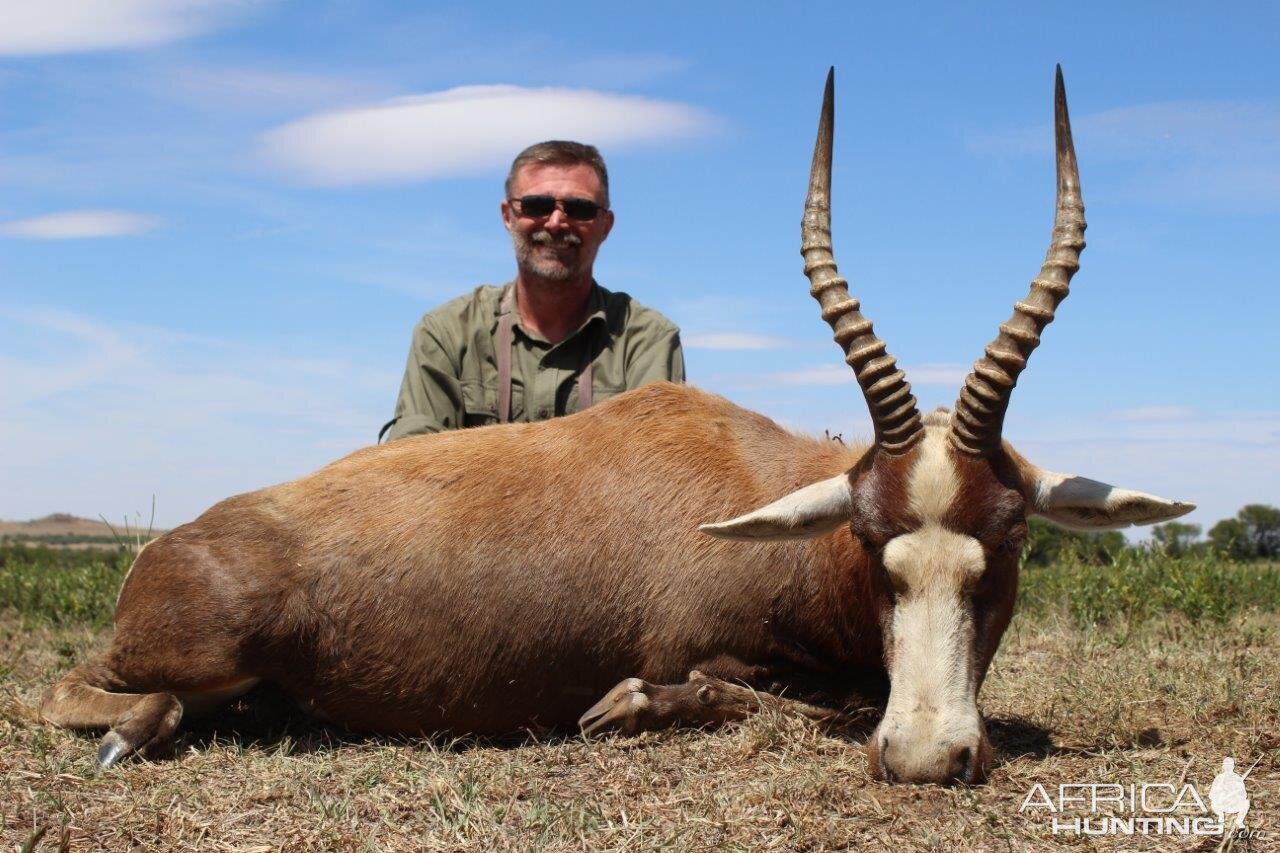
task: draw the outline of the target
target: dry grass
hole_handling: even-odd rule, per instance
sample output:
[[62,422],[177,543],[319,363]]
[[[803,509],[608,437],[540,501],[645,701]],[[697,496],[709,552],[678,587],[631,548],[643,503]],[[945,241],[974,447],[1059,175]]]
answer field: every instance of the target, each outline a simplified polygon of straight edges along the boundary
[[[36,721],[29,709],[53,677],[105,641],[106,634],[91,628],[31,627],[12,616],[0,621],[0,845],[13,850],[48,826],[39,849],[57,849],[64,832],[71,849],[339,849],[414,850],[741,849],[828,850],[874,845],[901,850],[1035,850],[1095,847],[1093,840],[1050,835],[1044,813],[1018,813],[1032,783],[1177,781],[1182,775],[1205,791],[1223,756],[1235,756],[1241,770],[1262,757],[1248,782],[1253,804],[1249,825],[1270,833],[1268,839],[1233,842],[1235,850],[1280,849],[1280,616],[1257,613],[1212,626],[1162,619],[1126,633],[1082,631],[1063,619],[1014,622],[982,697],[999,757],[991,782],[981,787],[888,786],[868,780],[859,735],[823,732],[805,721],[769,715],[717,732],[677,731],[590,742],[574,739],[531,739],[512,745],[364,739],[309,725],[285,712],[282,699],[267,695],[183,736],[172,761],[127,763],[98,778],[90,771],[97,740],[49,728]],[[1104,841],[1124,849],[1218,849],[1218,840],[1131,837]]]

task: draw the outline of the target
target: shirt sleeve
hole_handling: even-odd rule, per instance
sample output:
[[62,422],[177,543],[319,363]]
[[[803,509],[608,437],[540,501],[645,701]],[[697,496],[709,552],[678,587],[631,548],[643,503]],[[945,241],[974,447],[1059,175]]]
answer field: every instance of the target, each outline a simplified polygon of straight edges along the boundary
[[459,379],[461,354],[448,329],[435,322],[432,315],[427,315],[415,328],[410,345],[405,371],[395,408],[395,417],[388,434],[388,441],[412,435],[431,433],[460,428],[463,423],[463,397]]
[[652,321],[637,330],[628,349],[628,362],[626,368],[626,383],[629,390],[652,382],[665,381],[680,383],[685,381],[684,359],[679,334],[679,328],[664,319],[657,322]]

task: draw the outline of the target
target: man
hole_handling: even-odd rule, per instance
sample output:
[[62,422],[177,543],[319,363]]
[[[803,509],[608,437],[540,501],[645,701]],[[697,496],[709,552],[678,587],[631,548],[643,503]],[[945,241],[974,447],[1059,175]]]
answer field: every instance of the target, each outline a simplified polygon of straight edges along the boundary
[[507,177],[501,215],[514,246],[517,269],[515,280],[503,286],[483,286],[426,314],[414,330],[406,368],[389,433],[389,441],[416,434],[509,421],[536,421],[579,411],[610,396],[657,380],[684,381],[684,365],[677,327],[660,314],[639,304],[625,293],[611,292],[596,284],[592,272],[597,251],[613,227],[606,167],[596,147],[575,142],[549,141],[530,146],[517,156]]

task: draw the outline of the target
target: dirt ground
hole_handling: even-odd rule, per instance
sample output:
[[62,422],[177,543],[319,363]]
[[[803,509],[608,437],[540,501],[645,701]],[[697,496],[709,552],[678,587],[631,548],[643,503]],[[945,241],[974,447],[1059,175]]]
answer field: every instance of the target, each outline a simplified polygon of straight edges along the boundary
[[[0,620],[0,847],[17,850],[43,829],[39,850],[72,849],[329,850],[827,850],[859,848],[906,850],[1042,850],[1094,848],[1136,850],[1280,850],[1280,616],[1255,615],[1219,625],[1161,621],[1133,631],[1081,631],[1052,619],[1014,623],[981,696],[998,759],[989,783],[977,787],[891,786],[867,778],[862,732],[826,732],[803,720],[767,715],[718,731],[674,731],[600,740],[529,738],[510,744],[364,738],[308,724],[287,711],[284,699],[264,694],[206,725],[184,731],[170,760],[128,762],[99,777],[92,770],[97,739],[56,730],[39,723],[30,709],[55,676],[105,642],[107,635],[87,630],[28,629],[15,618]],[[1087,837],[1052,831],[1052,818],[1128,816],[1111,804],[1092,814],[1071,803],[1058,815],[1039,805],[1022,808],[1038,782],[1052,799],[1062,784],[1192,784],[1207,804],[1209,784],[1229,755],[1242,773],[1257,761],[1245,784],[1253,805],[1246,822],[1254,837],[1119,835]]]

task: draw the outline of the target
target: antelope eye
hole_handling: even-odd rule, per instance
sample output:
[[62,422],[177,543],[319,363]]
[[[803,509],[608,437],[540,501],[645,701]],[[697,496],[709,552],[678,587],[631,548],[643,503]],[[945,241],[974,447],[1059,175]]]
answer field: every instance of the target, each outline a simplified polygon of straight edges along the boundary
[[1011,527],[1006,535],[1001,547],[1007,552],[1016,553],[1020,552],[1028,534],[1028,528],[1025,521],[1020,521]]
[[882,550],[887,541],[884,537],[876,533],[872,525],[867,524],[860,519],[856,518],[850,524],[850,532],[867,554],[876,554]]
[[868,554],[873,554],[878,553],[881,547],[869,537],[864,534],[855,531],[854,535],[864,551]]

